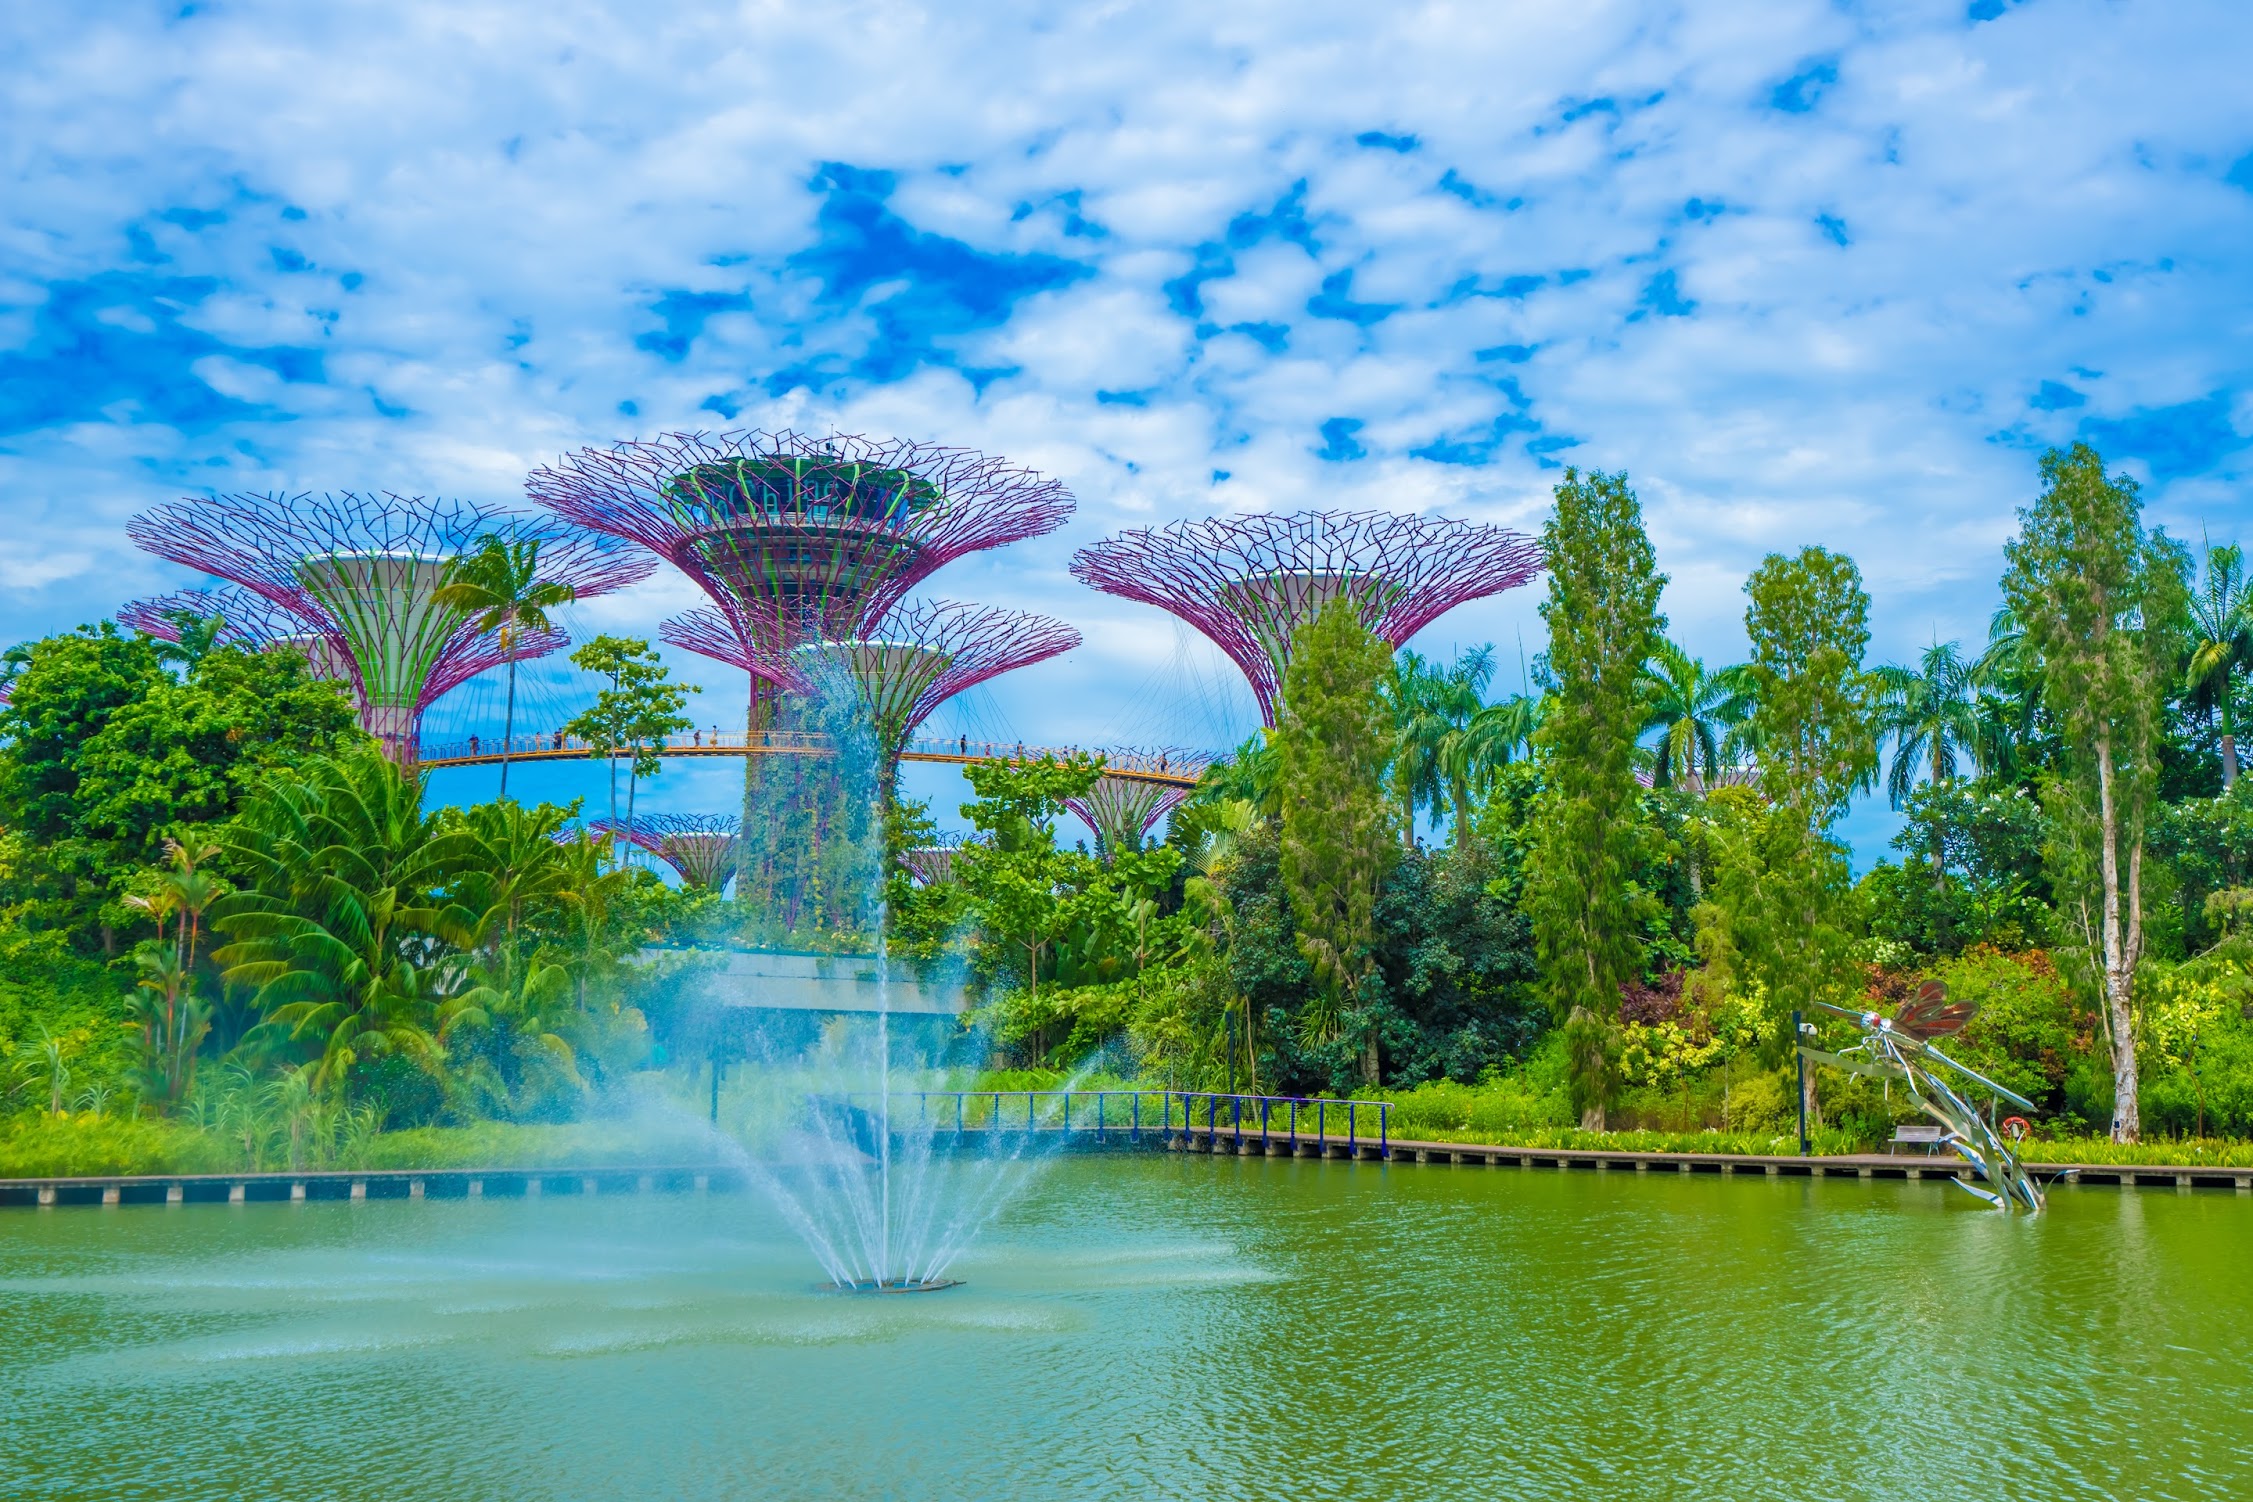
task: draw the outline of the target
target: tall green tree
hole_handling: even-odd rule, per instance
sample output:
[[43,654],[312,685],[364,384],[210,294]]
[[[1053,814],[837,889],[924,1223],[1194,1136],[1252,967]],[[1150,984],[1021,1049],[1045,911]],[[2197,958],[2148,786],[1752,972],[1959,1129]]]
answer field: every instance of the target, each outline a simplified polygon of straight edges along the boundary
[[1084,795],[1102,773],[1101,761],[1082,758],[1060,761],[1046,757],[1032,762],[970,764],[963,769],[978,798],[960,809],[984,837],[964,845],[955,858],[954,873],[983,932],[995,942],[1024,951],[1027,995],[1037,1002],[1043,953],[1065,933],[1071,917],[1064,899],[1069,891],[1093,879],[1102,864],[1090,855],[1057,849],[1054,826],[1068,799]]
[[539,577],[540,542],[537,538],[511,541],[495,535],[481,537],[473,550],[450,564],[445,581],[432,599],[441,608],[470,615],[472,629],[480,635],[498,635],[500,647],[507,652],[507,685],[499,796],[506,798],[516,690],[517,658],[511,649],[522,634],[548,631],[553,627],[547,612],[576,600],[575,588],[568,584]]
[[1611,1060],[1623,985],[1640,978],[1643,962],[1641,939],[1654,902],[1632,879],[1654,838],[1641,813],[1634,752],[1644,724],[1644,669],[1664,638],[1659,602],[1665,584],[1626,475],[1570,470],[1555,490],[1555,510],[1543,531],[1550,586],[1541,610],[1550,632],[1548,659],[1555,680],[1535,743],[1545,779],[1534,808],[1523,903],[1532,923],[1551,1009],[1565,1026],[1573,1089],[1585,1129],[1602,1130],[1615,1085]]
[[139,872],[166,860],[165,840],[224,823],[260,776],[361,744],[352,706],[338,685],[312,680],[299,653],[210,646],[174,675],[151,638],[124,636],[108,623],[12,648],[7,658],[18,666],[10,700],[0,707],[0,825],[26,834],[33,852],[0,904],[25,903],[27,922],[71,932],[75,943],[95,939],[104,953],[116,953],[118,936],[148,917],[122,902]]
[[2007,546],[2003,593],[2040,662],[2045,702],[2064,730],[2064,766],[2044,798],[2058,827],[2052,885],[2102,980],[2115,1094],[2110,1132],[2116,1141],[2132,1142],[2141,1134],[2134,986],[2144,947],[2144,868],[2147,828],[2157,796],[2164,693],[2181,655],[2189,557],[2179,544],[2142,526],[2140,491],[2131,477],[2107,474],[2101,455],[2085,444],[2042,456],[2043,494],[2019,512],[2020,532]]
[[[1869,598],[1852,559],[1810,546],[1793,556],[1770,555],[1745,583],[1754,695],[1753,731],[1760,746],[1760,788],[1769,806],[1723,887],[1744,972],[1762,991],[1782,1041],[1787,1014],[1817,1001],[1842,1002],[1860,989],[1850,947],[1854,936],[1853,886],[1846,850],[1833,836],[1834,825],[1877,766],[1877,728],[1873,682],[1862,666],[1869,638]],[[1814,1071],[1807,1072],[1803,1102],[1811,1122],[1820,1120]]]
[[2253,590],[2247,586],[2242,549],[2235,544],[2217,547],[2209,543],[2204,549],[2202,579],[2188,600],[2192,636],[2185,678],[2196,709],[2218,716],[2223,790],[2233,787],[2239,771],[2235,731],[2234,704],[2238,672],[2253,663]]
[[[1392,676],[1391,655],[1340,595],[1296,633],[1275,736],[1282,876],[1296,922],[1299,947],[1319,978],[1318,994],[1305,1019],[1309,1030],[1335,1041],[1365,1004],[1367,983],[1374,969],[1374,914],[1380,887],[1399,849],[1384,777],[1394,751],[1394,723],[1385,692]],[[1376,1084],[1381,1063],[1375,1029],[1363,1023],[1361,1043],[1363,1079]]]
[[661,742],[692,727],[693,721],[680,712],[697,687],[676,683],[647,640],[600,635],[572,653],[572,663],[607,680],[594,705],[565,724],[565,733],[588,743],[591,755],[610,761],[610,819],[617,826],[617,770],[622,755],[629,768],[626,837],[630,842],[638,780],[661,769]]

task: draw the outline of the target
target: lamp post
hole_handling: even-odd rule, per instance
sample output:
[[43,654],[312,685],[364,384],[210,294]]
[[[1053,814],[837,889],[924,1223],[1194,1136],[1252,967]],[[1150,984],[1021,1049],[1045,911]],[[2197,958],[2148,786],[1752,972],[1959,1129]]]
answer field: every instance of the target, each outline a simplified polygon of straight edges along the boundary
[[1805,1157],[1811,1155],[1806,1118],[1806,1058],[1800,1046],[1802,1039],[1809,1030],[1803,1023],[1801,1010],[1796,1009],[1791,1013],[1797,1086],[1796,1090],[1799,1155]]

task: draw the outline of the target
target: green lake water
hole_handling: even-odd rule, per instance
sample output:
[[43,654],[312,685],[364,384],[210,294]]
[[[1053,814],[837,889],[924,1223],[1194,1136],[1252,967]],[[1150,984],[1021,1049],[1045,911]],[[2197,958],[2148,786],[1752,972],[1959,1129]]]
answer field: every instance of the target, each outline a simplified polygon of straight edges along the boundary
[[1115,1154],[1056,1163],[953,1270],[967,1286],[935,1294],[856,1298],[813,1292],[816,1270],[756,1198],[731,1195],[0,1212],[0,1495],[10,1499],[1273,1498],[2217,1498],[2253,1496],[2253,1198],[2061,1187],[2043,1217],[2002,1218],[1948,1186]]

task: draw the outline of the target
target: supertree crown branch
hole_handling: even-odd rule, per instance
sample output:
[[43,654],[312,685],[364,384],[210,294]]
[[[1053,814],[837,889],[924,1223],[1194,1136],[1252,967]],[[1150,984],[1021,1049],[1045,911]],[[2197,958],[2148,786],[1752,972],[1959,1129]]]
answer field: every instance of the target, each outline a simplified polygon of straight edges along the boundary
[[1098,852],[1107,858],[1123,850],[1139,849],[1152,828],[1187,797],[1191,789],[1105,775],[1098,778],[1086,795],[1065,800],[1066,806],[1086,824],[1096,838]]
[[917,727],[946,700],[995,676],[1056,656],[1081,644],[1079,632],[1059,620],[1027,612],[939,600],[907,602],[869,625],[865,636],[808,642],[762,660],[765,675],[807,698],[846,708],[870,728],[883,762],[889,766]]
[[958,448],[846,435],[820,436],[785,430],[665,434],[654,440],[575,452],[527,477],[532,499],[580,526],[636,542],[687,573],[763,652],[782,653],[805,641],[846,639],[861,634],[864,623],[890,610],[934,570],[965,554],[1048,532],[1069,516],[1073,502],[1062,484],[997,458]]
[[550,519],[506,512],[452,499],[344,492],[317,495],[245,494],[179,502],[144,513],[128,523],[128,534],[146,550],[232,582],[311,627],[348,666],[364,724],[402,760],[412,760],[421,713],[434,699],[486,668],[555,650],[569,640],[559,632],[520,633],[506,644],[477,630],[467,611],[440,605],[434,597],[456,561],[487,537],[537,544],[540,578],[569,586],[580,598],[605,593],[647,576],[653,561],[614,538],[583,533]]
[[735,873],[740,845],[741,815],[700,815],[659,813],[639,816],[630,823],[597,818],[586,827],[591,835],[608,839],[623,839],[671,865],[687,885],[719,891]]
[[1093,588],[1168,610],[1213,640],[1246,674],[1267,724],[1274,725],[1294,633],[1334,598],[1345,597],[1370,632],[1396,648],[1444,612],[1462,603],[1524,584],[1538,575],[1543,562],[1537,541],[1493,525],[1381,512],[1303,512],[1212,517],[1129,531],[1082,550],[1073,559],[1072,574]]
[[302,654],[312,677],[352,683],[351,665],[335,652],[317,625],[289,613],[262,596],[230,584],[207,588],[192,588],[127,603],[115,615],[121,625],[161,641],[180,643],[190,622],[219,622],[212,644],[263,650],[292,650]]

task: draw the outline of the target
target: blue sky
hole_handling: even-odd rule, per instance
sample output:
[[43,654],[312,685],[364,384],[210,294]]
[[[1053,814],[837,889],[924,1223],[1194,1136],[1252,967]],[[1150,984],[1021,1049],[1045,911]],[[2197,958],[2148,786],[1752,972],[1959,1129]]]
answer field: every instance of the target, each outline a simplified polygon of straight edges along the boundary
[[[1027,739],[1215,743],[1250,726],[1249,696],[1163,615],[1081,590],[1063,572],[1072,548],[1123,525],[1220,510],[1364,504],[1537,526],[1560,464],[1629,470],[1660,549],[1676,636],[1711,661],[1741,652],[1741,579],[1765,552],[1818,542],[1853,554],[1875,593],[1878,653],[1905,661],[1934,637],[1981,638],[2005,540],[2043,445],[2086,436],[2147,482],[2153,514],[2180,532],[2243,535],[2253,419],[2253,9],[2233,0],[1740,0],[1732,5],[1644,3],[840,6],[441,3],[26,4],[0,9],[0,515],[0,637],[63,629],[186,576],[132,550],[121,522],[146,504],[220,488],[377,488],[513,499],[526,469],[566,448],[677,427],[788,423],[941,439],[1004,453],[1066,479],[1082,506],[1066,532],[944,571],[932,593],[1052,611],[1081,626],[1085,648],[977,693],[942,724]],[[1417,645],[1496,640],[1508,665],[1540,647],[1534,590],[1444,617]],[[693,596],[669,576],[580,612],[582,628],[647,632]],[[720,723],[741,688],[685,658]],[[694,807],[701,781],[668,773],[654,800]],[[1866,852],[1883,843],[1876,811],[1855,819]]]

